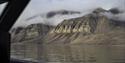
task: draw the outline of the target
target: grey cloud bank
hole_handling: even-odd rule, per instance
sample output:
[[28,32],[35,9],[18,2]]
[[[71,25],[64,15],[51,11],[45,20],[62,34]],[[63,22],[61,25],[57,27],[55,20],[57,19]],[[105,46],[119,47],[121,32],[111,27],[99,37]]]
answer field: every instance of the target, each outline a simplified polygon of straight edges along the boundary
[[[118,8],[123,11],[125,11],[125,6],[124,8],[125,4],[125,0],[31,0],[30,4],[29,4],[25,10],[19,18],[17,22],[15,23],[14,27],[20,26],[24,26],[35,23],[40,23],[49,24],[47,23],[54,25],[56,25],[65,19],[73,18],[81,16],[89,13],[94,10],[94,9],[99,7],[103,8],[107,10],[113,8]],[[82,14],[65,15],[57,15],[52,18],[48,19],[43,16],[44,17],[39,16],[34,19],[30,20],[31,21],[26,21],[26,19],[35,15],[43,14],[47,14],[46,13],[51,11],[55,11],[57,10],[69,10],[82,12]],[[112,18],[115,18],[116,20],[116,16],[118,20],[122,20],[123,21],[125,20],[124,15],[125,17],[125,12],[124,13],[116,15],[110,14],[111,13],[105,14],[108,16]]]

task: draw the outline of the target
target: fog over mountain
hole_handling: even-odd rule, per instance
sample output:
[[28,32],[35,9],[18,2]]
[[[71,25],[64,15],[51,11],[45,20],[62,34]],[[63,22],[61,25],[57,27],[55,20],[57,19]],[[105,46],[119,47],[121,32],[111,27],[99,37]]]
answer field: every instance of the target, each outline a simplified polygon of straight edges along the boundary
[[[125,13],[125,7],[124,9],[125,4],[125,0],[31,0],[30,4],[27,7],[16,23],[14,26],[15,27],[20,26],[24,26],[25,24],[25,26],[35,23],[42,23],[47,24],[56,25],[63,21],[65,19],[73,18],[85,15],[91,12],[95,9],[98,8],[102,8],[106,10],[112,9],[113,8],[117,8],[120,12],[121,13],[114,14],[110,12],[106,12],[105,15],[106,15],[110,18],[116,20],[125,21],[125,17],[124,19]],[[56,12],[54,11],[58,11],[60,10],[64,10],[80,12],[81,13],[71,14],[73,15],[69,14],[64,14],[66,15],[62,14],[64,15],[60,14],[57,14],[54,16],[50,18],[46,18],[45,15],[50,12],[52,11]],[[26,20],[29,18],[34,16],[38,16],[36,17],[35,18],[28,21]]]
[[[39,63],[125,63],[124,58],[125,60],[125,38],[124,40],[125,34],[125,7],[124,9],[125,4],[125,0],[31,0],[31,2],[29,5],[20,17],[17,22],[14,26],[15,28],[10,29],[11,37],[11,56],[12,58],[28,60],[33,61],[35,61]],[[25,27],[22,26],[27,26]]]
[[[80,17],[68,19],[63,20],[61,23],[56,26],[46,25],[42,23],[35,24],[29,25],[26,27],[18,27],[12,30],[11,37],[12,37],[11,40],[12,41],[11,46],[11,55],[14,58],[24,59],[31,58],[31,61],[37,61],[40,63],[51,63],[56,61],[58,63],[121,63],[119,62],[125,63],[124,58],[125,60],[124,52],[125,54],[125,46],[124,48],[125,42],[125,38],[124,40],[125,34],[125,21],[117,21],[109,19],[110,17],[108,18],[104,15],[103,14],[107,13],[111,13],[115,15],[121,13],[123,13],[122,12],[116,9],[111,9],[108,11],[104,9],[100,8],[98,8],[93,11],[93,12]],[[34,17],[27,20],[25,21],[27,22],[31,22],[31,20],[38,18],[38,17]],[[47,18],[50,19],[54,17],[55,13],[54,14],[52,13],[51,17]],[[62,12],[60,14],[59,10],[57,13],[58,15],[61,14],[60,16],[62,16]],[[44,16],[39,16],[39,17],[43,17]],[[49,23],[52,24],[54,23]],[[116,60],[119,59],[121,60]]]

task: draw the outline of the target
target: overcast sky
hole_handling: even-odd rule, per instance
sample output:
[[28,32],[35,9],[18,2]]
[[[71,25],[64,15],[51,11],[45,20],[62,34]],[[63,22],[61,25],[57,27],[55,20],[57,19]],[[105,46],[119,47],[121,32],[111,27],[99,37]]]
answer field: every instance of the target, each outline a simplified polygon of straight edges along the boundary
[[[31,0],[31,1],[27,7],[18,20],[18,21],[15,25],[15,26],[22,25],[26,25],[25,22],[25,20],[29,17],[31,17],[38,14],[42,14],[53,10],[65,10],[63,9],[70,10],[79,11],[84,13],[88,12],[88,11],[96,8],[101,7],[105,9],[109,9],[115,7],[121,7],[119,8],[124,9],[125,4],[125,0]],[[45,22],[41,20],[43,19],[42,18],[39,18],[35,20],[39,20],[39,22]],[[51,23],[55,23],[54,22],[56,23],[58,19],[55,21],[50,21],[52,22],[48,21]],[[61,22],[62,21],[58,21],[58,22],[57,24]]]

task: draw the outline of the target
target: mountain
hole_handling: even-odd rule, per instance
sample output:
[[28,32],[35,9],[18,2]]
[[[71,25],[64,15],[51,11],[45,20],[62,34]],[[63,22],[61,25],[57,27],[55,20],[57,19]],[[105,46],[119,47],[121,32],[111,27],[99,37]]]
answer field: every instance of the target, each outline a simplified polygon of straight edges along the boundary
[[11,36],[12,34],[12,43],[25,41],[28,40],[30,40],[40,38],[45,36],[43,35],[46,35],[48,31],[54,27],[54,26],[42,24],[43,23],[40,23],[36,24],[32,24],[26,27],[19,27],[12,29],[11,33],[12,31]]
[[[119,28],[119,32],[123,32],[125,25],[124,27],[125,23],[125,22],[117,21],[112,20],[107,18],[105,15],[101,14],[101,12],[105,12],[105,10],[99,8],[95,10],[94,9],[93,13],[80,17],[67,20],[65,20],[61,23],[59,24],[53,29],[48,33],[48,36],[46,36],[45,42],[51,44],[69,44],[74,43],[75,40],[75,43],[78,43],[80,40],[81,44],[83,40],[81,40],[87,37],[85,36],[90,36],[90,39],[92,35],[96,36],[96,34],[98,38],[98,34],[106,34],[112,32],[113,34],[114,36],[114,33],[113,32],[118,31],[117,28],[118,30]],[[93,40],[90,41],[94,42],[94,38]],[[84,41],[83,44],[85,41],[84,39]]]
[[108,10],[113,14],[114,14],[125,13],[117,8],[112,8]]

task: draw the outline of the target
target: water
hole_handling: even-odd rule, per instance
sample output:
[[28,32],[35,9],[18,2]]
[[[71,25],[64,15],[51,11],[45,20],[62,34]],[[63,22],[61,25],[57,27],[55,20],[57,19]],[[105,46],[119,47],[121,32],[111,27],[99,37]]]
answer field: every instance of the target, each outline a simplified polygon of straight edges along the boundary
[[43,59],[48,63],[48,62],[51,63],[55,62],[59,63],[57,62],[62,63],[125,63],[125,46],[123,45],[89,45],[85,44],[87,45],[45,45],[44,48],[44,53],[42,53],[43,55],[42,54],[42,59]]
[[[15,55],[17,57],[22,57],[23,59],[27,58],[31,58],[38,61],[38,62],[43,63],[43,62],[46,63],[125,63],[125,45],[123,44],[116,44],[112,45],[104,44],[83,44],[77,45],[79,44],[75,45],[58,45],[56,44],[52,45],[54,44],[44,45],[32,43],[32,44],[27,43],[29,44],[23,43],[25,44],[20,44],[19,46],[19,44],[14,47],[17,49],[12,48],[11,52],[12,51],[14,51],[16,52],[11,55]],[[21,53],[19,54],[16,53]],[[22,50],[21,48],[22,46]]]

